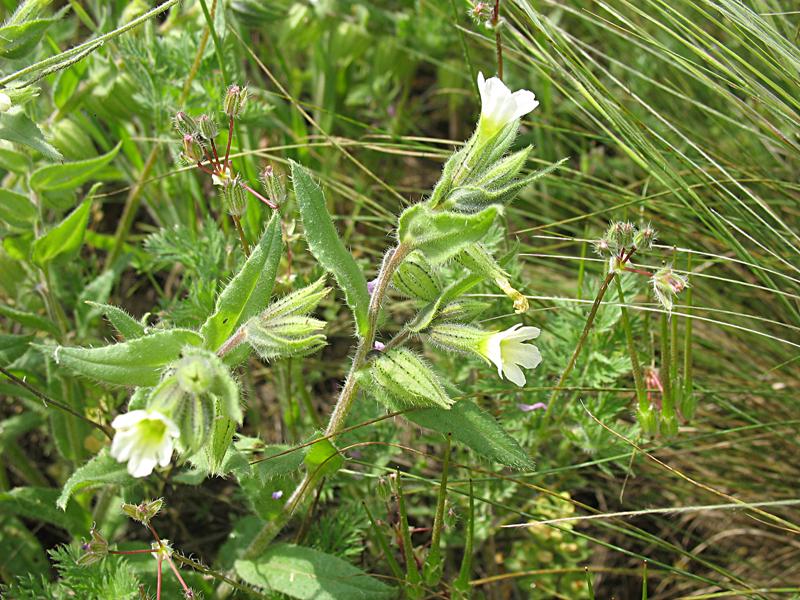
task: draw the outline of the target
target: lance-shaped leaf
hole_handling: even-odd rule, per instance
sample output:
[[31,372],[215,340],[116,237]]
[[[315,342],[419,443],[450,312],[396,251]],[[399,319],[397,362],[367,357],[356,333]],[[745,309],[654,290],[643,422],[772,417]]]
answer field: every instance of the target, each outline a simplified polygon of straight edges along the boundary
[[77,252],[82,244],[88,222],[88,218],[92,200],[88,198],[55,227],[33,242],[32,259],[34,263],[41,267],[59,257],[67,257]]
[[73,535],[82,535],[91,525],[91,519],[89,513],[75,502],[65,506],[63,511],[56,508],[56,502],[59,496],[59,492],[56,488],[32,487],[20,487],[7,491],[0,492],[0,511],[7,516],[15,515],[40,522],[51,523],[68,531]]
[[430,366],[426,364],[423,359],[407,348],[396,348],[382,354],[374,360],[371,366],[371,372],[374,383],[393,399],[407,406],[424,407],[437,406],[447,409],[454,403],[449,397]]
[[446,434],[451,433],[454,439],[460,441],[485,458],[518,469],[533,469],[534,465],[529,456],[520,446],[499,424],[495,418],[470,401],[461,399],[448,410],[438,408],[410,411],[404,414],[407,419],[423,427]]
[[100,310],[119,334],[127,340],[134,339],[145,335],[145,330],[144,325],[135,319],[124,310],[116,306],[90,301],[86,301],[87,304]]
[[179,329],[172,329],[154,333],[150,335],[125,342],[98,348],[91,348],[38,345],[39,349],[53,358],[55,363],[79,374],[100,382],[118,385],[150,387],[159,383],[162,368],[178,359],[183,348],[187,346],[198,346],[202,341],[201,336],[194,331]]
[[105,449],[88,462],[77,469],[67,481],[56,503],[59,508],[64,510],[70,497],[75,493],[85,488],[105,484],[121,484],[128,483],[133,481],[127,470],[126,464],[117,462]]
[[122,145],[122,141],[108,153],[86,160],[43,166],[32,173],[30,179],[30,186],[40,192],[72,190],[83,184],[112,161],[116,156]]
[[417,204],[405,210],[399,220],[398,235],[401,242],[423,253],[428,260],[434,263],[445,261],[458,253],[469,244],[479,241],[486,235],[500,209],[493,205],[473,214],[468,214],[446,211],[434,211],[425,204]]
[[326,206],[322,190],[313,180],[305,168],[292,161],[291,169],[294,188],[309,248],[311,252],[324,269],[333,274],[339,286],[344,292],[347,304],[353,312],[359,334],[364,335],[368,326],[367,313],[370,299],[365,276],[353,257],[346,249],[335,228]]
[[387,600],[397,597],[397,591],[340,558],[311,548],[287,544],[277,544],[270,547],[263,555],[253,560],[237,560],[233,566],[236,572],[246,583],[301,600]]
[[243,322],[263,310],[268,304],[273,287],[282,249],[282,242],[279,216],[276,212],[269,222],[258,244],[240,271],[229,283],[218,297],[214,313],[208,318],[200,330],[205,341],[204,346],[213,351],[217,350]]
[[0,114],[0,140],[5,140],[27,146],[39,152],[46,158],[54,161],[63,160],[63,156],[53,146],[46,142],[42,133],[38,126],[19,109],[13,109]]
[[29,20],[22,23],[12,24],[7,25],[0,28],[0,57],[7,59],[16,59],[24,56],[34,49],[41,39],[48,27],[58,19],[53,18],[42,18]]
[[0,220],[13,229],[23,231],[30,231],[37,217],[37,211],[35,206],[31,202],[27,196],[17,193],[7,189],[0,189]]

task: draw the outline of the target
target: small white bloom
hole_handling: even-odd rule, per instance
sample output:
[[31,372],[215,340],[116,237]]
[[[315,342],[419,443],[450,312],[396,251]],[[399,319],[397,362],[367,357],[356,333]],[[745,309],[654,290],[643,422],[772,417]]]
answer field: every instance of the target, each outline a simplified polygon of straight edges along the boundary
[[111,456],[122,462],[128,462],[128,472],[135,477],[144,477],[149,475],[157,464],[163,467],[168,466],[174,447],[173,440],[181,435],[177,425],[170,419],[158,411],[144,410],[135,410],[116,417],[111,424],[116,431],[111,448]]
[[539,328],[517,324],[502,332],[496,332],[487,337],[481,349],[481,353],[497,367],[499,376],[504,377],[521,387],[526,383],[525,376],[520,367],[531,369],[539,365],[542,359],[541,355],[537,347],[523,342],[538,337],[540,333]]
[[490,136],[509,123],[533,111],[540,104],[535,98],[534,93],[528,90],[519,90],[513,93],[499,78],[493,77],[486,81],[481,71],[478,75],[478,84],[482,105],[481,115],[479,127]]
[[0,92],[0,113],[8,111],[11,107],[13,103],[9,96],[7,94]]

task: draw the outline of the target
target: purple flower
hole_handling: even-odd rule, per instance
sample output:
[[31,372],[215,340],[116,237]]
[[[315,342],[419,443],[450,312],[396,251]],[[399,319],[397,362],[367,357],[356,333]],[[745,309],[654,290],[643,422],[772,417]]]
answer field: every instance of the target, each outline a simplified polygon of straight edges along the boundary
[[529,412],[537,410],[546,410],[547,406],[544,402],[539,402],[532,404],[528,404],[520,403],[516,406],[523,412]]
[[279,500],[283,495],[283,491],[279,490],[274,492],[271,495],[272,499],[277,500]]
[[385,348],[385,344],[381,342],[376,340],[374,343],[374,350],[380,351],[383,352]]
[[378,279],[377,278],[367,282],[367,286],[368,292],[371,296],[372,295],[376,287]]

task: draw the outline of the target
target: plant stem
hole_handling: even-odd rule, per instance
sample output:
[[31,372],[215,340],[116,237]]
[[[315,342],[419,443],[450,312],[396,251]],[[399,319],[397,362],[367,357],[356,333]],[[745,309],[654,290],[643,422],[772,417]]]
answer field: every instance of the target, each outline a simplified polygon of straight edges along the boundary
[[616,275],[616,271],[610,271],[604,280],[595,298],[585,325],[574,351],[567,365],[553,391],[550,397],[544,417],[547,418],[551,413],[563,385],[573,369],[587,338],[593,324],[598,309],[611,282]]
[[441,578],[443,569],[442,560],[442,553],[440,545],[444,519],[444,511],[446,502],[447,490],[448,473],[451,450],[451,442],[452,434],[448,433],[446,440],[446,444],[445,451],[442,463],[442,472],[432,533],[430,551],[426,563],[426,582],[430,585],[438,584]]
[[23,380],[19,378],[4,368],[0,366],[0,372],[15,384],[26,389],[42,401],[46,406],[51,405],[82,420],[103,432],[109,439],[113,439],[113,430],[109,427],[98,422],[94,421],[67,405],[50,398]]
[[622,285],[620,279],[616,278],[616,283],[620,304],[622,325],[624,329],[633,372],[637,398],[640,409],[644,411],[649,405],[642,372],[635,346]]
[[273,210],[277,209],[277,205],[270,200],[265,197],[246,184],[242,183],[242,186],[249,192],[259,200],[265,204]]
[[245,234],[241,224],[240,218],[236,215],[232,215],[232,219],[235,225],[245,257],[250,257],[250,248],[245,236]]
[[[345,382],[331,416],[324,435],[332,438],[344,428],[346,419],[356,395],[358,371],[362,368],[375,340],[378,318],[384,297],[393,274],[411,250],[407,245],[400,244],[386,254],[370,300],[367,331],[359,340],[352,363]],[[263,527],[243,553],[243,558],[252,559],[260,555],[274,538],[288,522],[296,508],[303,504],[309,491],[313,488],[316,481],[315,475],[308,470],[301,482],[285,503],[281,513]]]
[[669,320],[666,312],[661,314],[660,351],[661,367],[660,371],[663,390],[662,397],[662,413],[670,416],[674,415],[674,397],[672,391],[672,385],[671,346]]
[[498,26],[500,14],[500,0],[496,0],[492,14],[492,25],[495,31],[497,66],[498,78],[502,80],[503,78],[503,65],[502,42],[502,38],[500,30]]

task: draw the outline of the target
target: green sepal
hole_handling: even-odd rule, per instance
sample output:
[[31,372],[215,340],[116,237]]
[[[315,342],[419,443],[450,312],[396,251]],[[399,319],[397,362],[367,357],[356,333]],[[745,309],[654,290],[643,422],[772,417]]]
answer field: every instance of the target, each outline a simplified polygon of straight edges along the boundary
[[453,403],[431,367],[420,357],[407,348],[395,348],[379,355],[371,364],[370,370],[374,384],[379,387],[394,399],[407,406],[418,407],[438,406],[447,410]]
[[346,249],[338,234],[327,209],[322,190],[311,177],[306,169],[297,163],[291,162],[291,174],[298,206],[303,224],[309,249],[321,266],[333,275],[345,295],[346,302],[353,312],[355,319],[358,333],[362,336],[366,334],[368,327],[368,310],[370,299],[365,276],[353,257]]
[[269,222],[259,242],[241,269],[218,296],[214,312],[206,321],[201,328],[205,348],[216,352],[241,324],[264,309],[268,304],[273,287],[282,250],[282,242],[279,216],[276,212]]
[[98,348],[90,348],[41,345],[34,346],[47,355],[58,365],[65,367],[75,373],[103,383],[127,386],[153,386],[159,383],[162,369],[177,359],[185,346],[198,346],[202,341],[201,336],[192,330],[172,329],[154,333],[146,336],[125,342]]
[[394,274],[392,280],[393,287],[408,297],[430,302],[436,299],[441,293],[441,285],[435,272],[430,264],[420,252],[413,252],[403,261]]
[[483,239],[500,211],[499,207],[490,206],[475,214],[468,214],[446,211],[433,211],[425,203],[412,206],[405,210],[399,218],[398,234],[400,242],[422,252],[428,260],[434,263],[443,262],[457,254],[468,245]]

